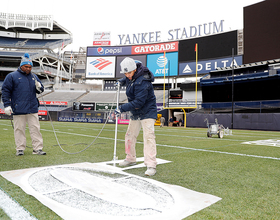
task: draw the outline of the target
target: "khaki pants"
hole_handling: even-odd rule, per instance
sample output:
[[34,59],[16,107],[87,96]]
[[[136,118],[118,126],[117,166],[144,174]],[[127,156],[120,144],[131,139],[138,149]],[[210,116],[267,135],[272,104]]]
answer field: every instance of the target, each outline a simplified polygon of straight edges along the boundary
[[19,115],[15,115],[13,116],[14,126],[14,133],[16,148],[16,150],[25,150],[26,146],[26,137],[25,133],[26,127],[26,123],[28,124],[30,136],[32,140],[32,142],[33,150],[37,151],[38,150],[43,149],[43,140],[42,136],[40,132],[40,125],[37,113],[33,114]]
[[125,137],[125,151],[127,155],[126,160],[130,162],[136,162],[136,151],[135,147],[137,139],[137,135],[138,136],[142,126],[143,130],[144,148],[144,164],[148,167],[156,168],[157,163],[156,160],[156,153],[157,155],[156,146],[155,135],[154,130],[154,126],[155,120],[153,119],[135,120],[131,120],[131,118],[129,124]]

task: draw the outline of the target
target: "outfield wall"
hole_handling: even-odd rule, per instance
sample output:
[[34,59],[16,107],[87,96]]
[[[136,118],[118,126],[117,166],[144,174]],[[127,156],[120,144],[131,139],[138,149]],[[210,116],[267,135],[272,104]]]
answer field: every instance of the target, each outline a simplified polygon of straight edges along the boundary
[[[263,130],[280,131],[280,113],[235,113],[233,116],[233,129],[259,130]],[[205,120],[207,118],[209,123],[215,123],[215,119],[218,119],[218,124],[222,124],[226,128],[231,128],[232,114],[187,114],[186,127],[201,127],[208,128]]]

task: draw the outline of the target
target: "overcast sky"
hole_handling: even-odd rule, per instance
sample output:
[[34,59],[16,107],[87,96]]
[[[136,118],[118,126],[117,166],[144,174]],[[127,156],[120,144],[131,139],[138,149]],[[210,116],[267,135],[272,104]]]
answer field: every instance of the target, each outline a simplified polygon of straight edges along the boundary
[[94,32],[101,32],[106,31],[111,32],[111,45],[117,45],[121,43],[118,35],[128,35],[158,31],[161,32],[161,41],[168,41],[169,38],[168,31],[172,29],[186,29],[188,32],[191,26],[197,27],[205,23],[214,22],[218,24],[223,20],[223,31],[237,30],[243,28],[243,7],[263,1],[261,0],[233,0],[235,1],[224,0],[142,0],[138,2],[130,0],[78,0],[74,1],[64,0],[51,0],[45,1],[31,0],[27,1],[17,0],[7,0],[1,2],[1,7],[0,12],[21,14],[40,15],[53,15],[53,19],[73,34],[73,41],[72,45],[67,46],[65,50],[73,50],[77,51],[80,47],[92,46]]

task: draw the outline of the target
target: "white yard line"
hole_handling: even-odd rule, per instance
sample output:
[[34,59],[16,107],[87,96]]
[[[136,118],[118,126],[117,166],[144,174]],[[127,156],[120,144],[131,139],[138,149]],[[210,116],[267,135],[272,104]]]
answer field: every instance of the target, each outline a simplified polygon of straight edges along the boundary
[[206,152],[213,153],[225,154],[229,155],[240,156],[250,157],[263,159],[267,159],[280,160],[280,158],[274,157],[263,156],[255,155],[245,154],[229,152],[217,151],[205,149],[190,148],[186,147],[177,146],[165,145],[157,144],[157,146],[161,146],[165,147],[174,148],[182,149],[196,151]]
[[[157,146],[172,148],[184,149],[188,150],[205,152],[214,153],[224,154],[238,156],[252,157],[254,158],[267,159],[280,160],[280,158],[274,157],[263,156],[257,155],[244,154],[238,153],[228,152],[211,150],[207,149],[202,149],[185,147],[181,146],[175,146],[169,145],[157,144]],[[62,133],[66,134],[80,136],[91,137],[93,138],[97,136],[88,135],[73,133],[66,132],[56,131],[58,133]],[[111,140],[115,140],[114,138],[100,137],[98,138],[102,139]],[[229,141],[236,141],[243,142],[247,140],[230,140],[226,139]],[[52,132],[54,131],[50,130],[40,129],[46,131]],[[118,139],[116,140],[125,142],[124,141],[123,139]],[[138,142],[136,143],[143,144],[143,142],[142,142]],[[208,139],[206,138],[205,138],[197,137],[203,139]],[[225,139],[220,139],[220,138],[216,140],[223,140]],[[196,137],[191,137],[194,138],[198,138]]]
[[0,208],[13,220],[34,220],[38,219],[36,218],[29,213],[29,212],[16,202],[3,191],[0,188]]

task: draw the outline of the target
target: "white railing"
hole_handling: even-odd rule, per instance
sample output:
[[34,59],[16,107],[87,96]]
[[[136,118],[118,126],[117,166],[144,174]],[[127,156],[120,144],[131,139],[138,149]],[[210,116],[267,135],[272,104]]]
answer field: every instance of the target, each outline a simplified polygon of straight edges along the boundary
[[39,28],[47,28],[51,30],[53,30],[53,16],[51,15],[32,15],[20,14],[6,13],[0,12],[0,26],[4,27],[6,29],[16,27],[21,27],[28,28],[32,30]]
[[60,69],[57,74],[57,69],[55,68],[44,66],[44,69],[43,69],[39,67],[34,67],[32,68],[32,72],[37,73],[41,73],[48,74],[52,76],[56,76],[61,77],[68,79],[72,78],[70,73],[65,71],[61,71]]

